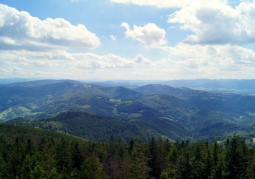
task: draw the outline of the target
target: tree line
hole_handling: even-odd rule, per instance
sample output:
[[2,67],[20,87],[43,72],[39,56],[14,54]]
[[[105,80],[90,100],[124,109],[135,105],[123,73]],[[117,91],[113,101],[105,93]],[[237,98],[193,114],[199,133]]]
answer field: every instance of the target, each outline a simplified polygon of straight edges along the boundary
[[235,135],[231,138],[227,139],[223,144],[216,141],[212,143],[198,141],[192,144],[188,141],[172,142],[167,139],[159,138],[151,138],[148,142],[141,139],[131,139],[128,143],[120,139],[116,139],[112,136],[107,142],[103,141],[88,141],[81,139],[69,137],[62,135],[58,137],[26,135],[20,135],[18,132],[10,137],[0,136],[0,178],[21,179],[38,179],[42,178],[51,179],[67,179],[71,178],[78,179],[153,179],[231,179],[243,179],[255,178],[255,152],[254,148],[248,147],[240,137]]

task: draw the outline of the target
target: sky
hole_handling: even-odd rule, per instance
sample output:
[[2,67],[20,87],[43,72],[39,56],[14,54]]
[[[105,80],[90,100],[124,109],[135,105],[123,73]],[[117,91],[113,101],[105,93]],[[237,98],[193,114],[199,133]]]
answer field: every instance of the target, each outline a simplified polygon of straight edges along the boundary
[[87,80],[168,80],[209,78],[210,79],[255,79],[255,1],[249,0],[146,0],[24,0],[0,0],[0,78],[66,79]]

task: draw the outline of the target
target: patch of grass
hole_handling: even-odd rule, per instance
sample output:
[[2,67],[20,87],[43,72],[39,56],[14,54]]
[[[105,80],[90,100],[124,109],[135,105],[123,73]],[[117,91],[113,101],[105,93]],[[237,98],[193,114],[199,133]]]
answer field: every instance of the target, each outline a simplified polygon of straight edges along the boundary
[[135,118],[142,117],[142,114],[138,113],[131,113],[129,116],[129,118]]
[[91,88],[91,85],[89,84],[84,84],[83,86],[86,88]]
[[31,114],[31,111],[29,109],[22,106],[18,106],[20,107],[12,107],[6,110],[1,112],[0,115],[0,120],[5,121],[3,120],[7,120],[18,117],[23,117],[23,116]]
[[110,99],[109,101],[113,103],[121,103],[121,100],[119,99]]

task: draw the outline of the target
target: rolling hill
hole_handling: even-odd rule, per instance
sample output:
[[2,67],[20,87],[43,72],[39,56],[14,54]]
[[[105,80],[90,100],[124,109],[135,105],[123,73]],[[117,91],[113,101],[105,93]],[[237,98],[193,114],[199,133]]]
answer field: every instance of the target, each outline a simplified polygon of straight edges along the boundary
[[[162,135],[170,138],[174,140],[188,138],[205,138],[223,137],[236,132],[245,133],[251,129],[254,124],[255,116],[255,96],[247,95],[219,93],[214,93],[186,88],[176,88],[164,85],[156,85],[134,86],[125,87],[121,86],[103,86],[95,84],[90,84],[69,80],[41,80],[29,82],[15,83],[0,86],[0,120],[3,122],[18,118],[37,120],[40,119],[47,122],[52,121],[61,120],[61,131],[68,131],[68,133],[73,134],[72,129],[76,129],[79,122],[73,122],[76,120],[85,122],[79,124],[83,130],[90,130],[85,126],[90,126],[91,130],[103,136],[101,130],[106,131],[114,126],[115,130],[114,135],[123,137],[132,135],[136,136],[140,135],[144,137],[146,133],[150,133],[154,135]],[[89,124],[93,125],[92,117],[87,115],[95,115],[97,119],[107,119],[100,122],[96,120],[96,124],[100,126],[98,130]],[[132,122],[139,126],[139,130],[131,125]],[[74,118],[70,117],[70,113],[77,113]],[[120,134],[125,131],[125,135]],[[128,130],[124,130],[126,126]]]
[[57,131],[92,140],[100,140],[98,139],[108,140],[112,134],[115,138],[122,138],[128,141],[133,138],[141,138],[145,140],[148,140],[154,136],[155,137],[163,136],[172,140],[180,140],[184,139],[189,135],[189,131],[183,127],[183,126],[176,122],[164,119],[151,119],[145,120],[129,119],[125,119],[94,115],[82,112],[66,112],[51,118],[36,120],[27,119],[23,118],[17,118],[9,121],[8,123],[22,125],[32,127],[41,128],[53,131]]

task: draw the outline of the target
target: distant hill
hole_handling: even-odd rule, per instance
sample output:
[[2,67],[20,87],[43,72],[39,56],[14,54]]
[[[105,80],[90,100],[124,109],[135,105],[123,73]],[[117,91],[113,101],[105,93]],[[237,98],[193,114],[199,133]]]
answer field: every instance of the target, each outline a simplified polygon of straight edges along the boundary
[[[0,86],[0,121],[5,122],[17,118],[31,119],[35,120],[42,119],[54,119],[58,116],[58,119],[67,118],[62,115],[69,115],[69,113],[85,113],[89,115],[97,115],[99,119],[103,116],[114,126],[116,121],[121,122],[121,125],[116,123],[117,126],[125,126],[125,122],[130,132],[136,136],[142,134],[133,132],[130,121],[134,120],[144,132],[152,130],[155,135],[163,135],[172,139],[189,138],[204,138],[223,137],[239,131],[243,135],[248,136],[247,130],[253,135],[252,128],[255,124],[255,96],[227,93],[215,93],[199,90],[194,90],[186,87],[178,88],[172,87],[165,85],[153,84],[141,86],[131,86],[127,87],[121,86],[104,86],[79,82],[71,80],[41,80],[35,81],[9,84]],[[111,127],[101,121],[104,125],[100,127],[100,131],[105,129],[102,129]],[[145,131],[141,125],[148,126]],[[118,132],[116,134],[124,130],[124,127]],[[86,117],[78,117],[79,120]],[[78,127],[74,123],[74,128]],[[111,122],[113,118],[115,121]],[[180,133],[181,130],[185,132]]]
[[207,91],[225,93],[229,93],[248,94],[255,94],[255,79],[244,79],[240,80],[236,79],[222,79],[218,80],[202,79],[199,79],[195,80],[179,80],[165,81],[159,84],[167,85],[175,87],[188,87],[194,89],[202,90]]
[[135,91],[144,95],[164,94],[166,94],[184,100],[189,100],[193,98],[201,98],[205,97],[209,98],[210,97],[215,96],[215,94],[209,92],[198,90],[194,90],[187,88],[177,88],[164,85],[160,85],[150,84],[151,85],[137,86],[130,88]]
[[151,84],[156,84],[163,85],[180,88],[184,88],[185,87],[190,88],[195,90],[199,90],[212,92],[223,93],[228,93],[245,94],[254,95],[255,93],[255,79],[195,79],[191,80],[165,80],[167,81],[161,80],[123,80],[109,81],[95,82],[91,81],[88,83],[93,83],[105,86],[143,86]]
[[63,83],[75,83],[73,84],[77,83],[81,83],[79,81],[69,80],[56,80],[46,79],[44,80],[38,80],[28,81],[24,81],[12,83],[7,84],[7,86],[12,87],[32,87],[46,85],[56,84]]
[[0,78],[0,85],[14,83],[21,82],[32,81],[30,79],[16,78]]
[[[129,89],[121,87],[106,87],[88,84],[82,84],[67,80],[62,81],[46,80],[42,80],[40,81],[19,83],[0,86],[0,120],[8,120],[16,117],[31,116],[38,118],[49,117],[67,111],[83,111],[92,113],[96,113],[104,115],[113,115],[125,117],[126,116],[132,115],[132,117],[138,116],[139,117],[144,115],[142,114],[150,114],[150,116],[159,116],[159,114],[151,114],[156,112],[141,104],[133,100],[141,97],[142,95]],[[135,108],[132,111],[127,113],[127,110],[124,110],[124,106],[130,109]]]
[[125,119],[108,117],[88,114],[89,113],[77,112],[67,112],[48,119],[34,120],[22,118],[18,118],[10,121],[7,123],[15,124],[19,124],[32,127],[36,127],[45,129],[53,131],[57,131],[88,139],[93,140],[100,140],[98,139],[108,140],[112,134],[115,138],[122,138],[128,141],[132,138],[141,138],[145,140],[148,140],[154,136],[155,137],[163,136],[169,138],[173,140],[180,140],[184,139],[189,135],[189,131],[179,124],[179,123],[165,119],[153,119],[145,120]]
[[153,94],[155,95],[151,95],[145,96],[139,99],[138,101],[163,114],[163,116],[166,116],[174,120],[183,121],[183,120],[187,120],[188,117],[191,116],[197,112],[199,110],[194,106],[193,106],[187,102],[173,96],[172,96],[165,94]]

